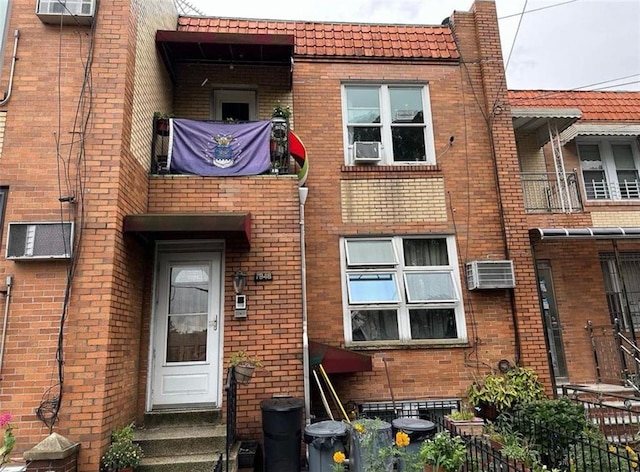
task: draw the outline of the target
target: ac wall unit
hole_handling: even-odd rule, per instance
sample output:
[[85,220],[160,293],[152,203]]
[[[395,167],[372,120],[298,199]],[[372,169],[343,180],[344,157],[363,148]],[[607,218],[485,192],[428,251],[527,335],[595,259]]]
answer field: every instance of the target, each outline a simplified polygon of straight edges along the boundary
[[38,0],[36,11],[37,15],[43,23],[48,24],[63,25],[91,25],[95,14],[97,0]]
[[8,223],[8,237],[6,259],[17,260],[69,259],[71,255],[74,228],[73,223],[50,222],[40,223],[30,222],[26,223]]
[[487,289],[511,288],[515,287],[515,277],[512,260],[500,260],[498,261],[473,261],[466,264],[466,268],[467,286],[469,290]]
[[382,147],[380,142],[366,142],[358,141],[353,143],[353,159],[354,163],[375,163],[380,161],[382,156],[381,149]]

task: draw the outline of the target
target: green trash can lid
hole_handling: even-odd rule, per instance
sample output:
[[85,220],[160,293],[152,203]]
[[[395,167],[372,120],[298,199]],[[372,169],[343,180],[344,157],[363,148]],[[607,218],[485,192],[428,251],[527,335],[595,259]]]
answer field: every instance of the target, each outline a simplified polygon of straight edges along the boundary
[[304,400],[299,398],[289,397],[283,397],[281,398],[273,398],[262,401],[260,405],[262,410],[267,411],[290,411],[299,409],[303,408],[304,404]]
[[343,436],[347,434],[347,425],[343,422],[331,420],[327,420],[311,424],[305,427],[305,433],[310,436],[317,437],[330,437]]
[[430,431],[436,428],[435,424],[431,421],[413,418],[397,418],[392,421],[393,427],[400,430],[411,432],[419,432]]

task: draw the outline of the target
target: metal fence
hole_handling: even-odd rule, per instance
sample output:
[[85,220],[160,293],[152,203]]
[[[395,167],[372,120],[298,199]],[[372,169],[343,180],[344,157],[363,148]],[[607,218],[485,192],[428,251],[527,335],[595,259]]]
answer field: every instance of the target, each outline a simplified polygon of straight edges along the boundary
[[582,211],[582,202],[575,172],[568,172],[559,175],[555,173],[539,172],[524,172],[520,174],[523,191],[523,195],[525,210],[530,211],[537,211],[571,213]]
[[[227,372],[227,378],[225,387],[226,395],[226,467],[226,471],[229,472],[230,464],[229,460],[231,447],[232,447],[236,440],[237,426],[237,381],[235,375],[235,367],[230,367]],[[221,459],[218,463],[222,463]]]

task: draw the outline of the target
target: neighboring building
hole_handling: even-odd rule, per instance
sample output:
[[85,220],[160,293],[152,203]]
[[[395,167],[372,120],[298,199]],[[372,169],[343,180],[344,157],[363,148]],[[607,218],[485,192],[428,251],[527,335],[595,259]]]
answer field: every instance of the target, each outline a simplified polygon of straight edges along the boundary
[[[0,411],[14,413],[19,433],[17,452],[24,452],[53,430],[81,444],[79,472],[96,471],[113,429],[132,421],[142,424],[156,411],[222,409],[224,419],[226,367],[233,352],[245,350],[265,364],[238,393],[238,429],[240,437],[261,438],[261,401],[278,395],[305,398],[307,420],[325,416],[310,367],[322,361],[341,400],[364,408],[386,409],[379,402],[420,401],[423,409],[456,407],[473,379],[505,360],[535,369],[550,391],[553,384],[532,256],[552,261],[556,294],[566,293],[555,266],[575,267],[581,250],[529,239],[530,228],[607,226],[600,200],[592,203],[601,213],[533,214],[524,210],[532,202],[550,204],[550,192],[532,196],[519,179],[520,171],[550,169],[541,149],[546,140],[530,138],[507,97],[494,1],[477,0],[471,12],[455,12],[448,22],[435,26],[383,25],[179,17],[170,0],[72,1],[80,16],[34,14],[35,0],[12,1],[8,29],[21,31],[12,92],[0,110],[5,120],[0,168],[0,209],[3,205],[1,276],[8,281],[0,366]],[[594,241],[588,241],[591,257],[584,260],[581,300],[557,299],[563,321],[589,293],[594,322],[606,322],[606,298],[586,289],[595,279],[604,288],[603,274],[584,269],[601,265]],[[613,195],[614,186],[605,186],[586,163],[587,196]],[[576,382],[596,380],[593,371],[576,360],[565,377]],[[275,105],[293,110],[290,119],[270,122]],[[3,82],[9,88],[10,43],[5,46]],[[582,116],[572,107],[560,121],[564,127]],[[631,181],[624,166],[606,182]],[[233,283],[241,271],[247,276],[244,290]],[[166,116],[174,116],[168,133],[162,129]],[[636,190],[626,186],[625,200]]]
[[514,123],[531,246],[536,263],[541,307],[555,383],[579,383],[592,382],[615,383],[635,379],[638,367],[630,354],[624,354],[621,344],[632,354],[635,350],[619,334],[635,344],[636,331],[640,325],[640,182],[638,175],[640,167],[640,92],[559,91],[509,91]]

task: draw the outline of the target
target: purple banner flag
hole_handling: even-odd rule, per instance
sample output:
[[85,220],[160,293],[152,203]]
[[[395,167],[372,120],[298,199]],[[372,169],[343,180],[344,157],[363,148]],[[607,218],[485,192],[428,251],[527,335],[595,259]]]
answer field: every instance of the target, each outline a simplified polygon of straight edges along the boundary
[[266,172],[270,167],[270,141],[271,121],[262,121],[238,124],[205,122],[185,119],[171,119],[168,163],[171,173],[184,174],[193,174],[203,176],[237,176],[256,175]]

